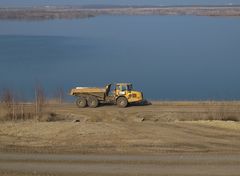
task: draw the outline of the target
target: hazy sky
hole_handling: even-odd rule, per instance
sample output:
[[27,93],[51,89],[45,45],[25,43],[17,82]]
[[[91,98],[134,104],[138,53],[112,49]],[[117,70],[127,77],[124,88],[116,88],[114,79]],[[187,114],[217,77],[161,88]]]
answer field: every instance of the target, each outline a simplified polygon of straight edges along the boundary
[[76,4],[80,5],[85,4],[106,4],[125,5],[174,5],[193,4],[232,4],[230,3],[236,4],[240,4],[240,0],[0,0],[0,6],[25,6],[44,5],[72,5]]

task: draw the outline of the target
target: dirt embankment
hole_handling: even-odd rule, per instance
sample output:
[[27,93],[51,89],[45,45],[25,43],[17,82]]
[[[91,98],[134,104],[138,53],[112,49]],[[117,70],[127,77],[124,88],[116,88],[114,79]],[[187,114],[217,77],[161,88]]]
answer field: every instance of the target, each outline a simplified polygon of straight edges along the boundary
[[[94,109],[89,108],[79,109],[73,105],[50,105],[45,108],[46,113],[43,119],[39,122],[34,119],[23,121],[19,120],[15,121],[3,120],[0,124],[0,151],[7,151],[47,153],[60,153],[64,152],[73,153],[115,153],[120,154],[125,153],[129,154],[158,153],[201,152],[236,153],[240,153],[240,125],[239,121],[240,107],[238,102],[225,103],[179,102],[173,103],[169,102],[156,102],[149,106],[134,106],[124,109],[120,109],[114,106],[104,106]],[[52,116],[48,117],[47,114],[54,114],[54,119]]]
[[229,6],[211,7],[205,6],[207,7],[196,6],[190,7],[192,6],[184,7],[142,7],[144,6],[138,7],[127,7],[121,6],[119,7],[114,7],[96,8],[98,7],[90,8],[60,7],[30,8],[0,8],[0,19],[19,20],[23,19],[24,20],[37,20],[60,19],[67,19],[86,18],[93,17],[101,15],[185,15],[208,16],[240,16],[240,6]]

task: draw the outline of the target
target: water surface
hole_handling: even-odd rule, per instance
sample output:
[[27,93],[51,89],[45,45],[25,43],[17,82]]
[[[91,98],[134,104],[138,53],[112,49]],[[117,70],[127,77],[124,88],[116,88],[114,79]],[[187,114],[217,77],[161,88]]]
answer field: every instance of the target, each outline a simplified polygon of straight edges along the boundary
[[219,18],[184,16],[101,16],[94,18],[75,20],[60,20],[31,22],[21,21],[0,21],[0,88],[9,87],[16,89],[28,97],[37,81],[43,84],[46,90],[50,94],[59,87],[63,87],[66,91],[75,86],[101,86],[109,82],[133,82],[136,88],[142,90],[147,98],[154,99],[194,100],[211,99],[240,99],[240,84],[239,80],[240,70],[240,20],[236,18]]

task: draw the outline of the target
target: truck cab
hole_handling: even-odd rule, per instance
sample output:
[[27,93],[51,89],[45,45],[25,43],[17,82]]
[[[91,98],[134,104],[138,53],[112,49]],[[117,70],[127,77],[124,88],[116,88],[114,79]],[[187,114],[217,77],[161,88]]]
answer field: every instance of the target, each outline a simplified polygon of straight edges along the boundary
[[[123,99],[128,102],[127,103],[127,104],[130,103],[136,102],[137,103],[143,101],[143,96],[142,92],[137,91],[133,89],[133,87],[131,83],[117,83],[115,87],[115,90],[114,95],[118,106],[119,104],[120,108],[122,106],[127,106],[126,104],[126,102],[119,102],[121,100],[121,101],[125,101]],[[120,100],[119,99],[120,98],[121,98]]]

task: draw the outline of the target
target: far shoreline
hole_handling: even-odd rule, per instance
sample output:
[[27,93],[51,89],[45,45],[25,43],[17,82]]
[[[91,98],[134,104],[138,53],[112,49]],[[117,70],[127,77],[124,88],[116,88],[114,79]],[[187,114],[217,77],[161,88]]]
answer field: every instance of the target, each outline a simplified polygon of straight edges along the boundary
[[46,6],[26,7],[12,8],[4,7],[0,8],[0,20],[40,20],[63,19],[74,19],[89,18],[104,15],[126,15],[130,16],[135,15],[145,15],[168,16],[201,16],[224,17],[240,17],[240,5],[230,5],[208,6],[110,6],[112,5],[106,6],[102,5],[98,6],[88,6]]

